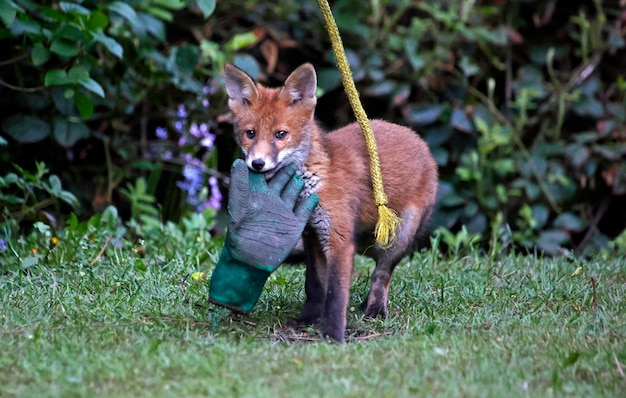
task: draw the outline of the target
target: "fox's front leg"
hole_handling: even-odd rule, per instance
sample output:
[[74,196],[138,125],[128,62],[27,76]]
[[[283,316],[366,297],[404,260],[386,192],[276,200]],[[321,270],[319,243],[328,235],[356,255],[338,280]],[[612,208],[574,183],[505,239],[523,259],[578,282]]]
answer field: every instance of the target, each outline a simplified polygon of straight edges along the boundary
[[342,242],[338,245],[330,245],[336,249],[330,249],[328,255],[328,277],[325,308],[323,319],[323,336],[331,340],[338,341],[343,341],[345,334],[347,318],[347,309],[349,302],[349,298],[351,278],[354,259],[355,247],[353,243],[349,242]]
[[327,273],[327,262],[321,246],[316,236],[312,236],[305,233],[303,239],[305,254],[306,271],[305,284],[306,301],[302,310],[296,321],[297,324],[306,325],[315,325],[321,318],[325,309],[327,282],[328,280]]

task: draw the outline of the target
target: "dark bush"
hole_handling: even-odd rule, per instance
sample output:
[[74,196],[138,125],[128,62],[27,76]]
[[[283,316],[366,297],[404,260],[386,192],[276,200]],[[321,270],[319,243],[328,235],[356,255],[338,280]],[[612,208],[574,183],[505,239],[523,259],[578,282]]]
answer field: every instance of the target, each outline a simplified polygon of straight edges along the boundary
[[[462,227],[493,249],[504,247],[536,249],[553,254],[565,249],[590,250],[603,246],[626,228],[626,143],[624,14],[622,1],[578,0],[566,2],[519,0],[379,1],[356,5],[353,1],[337,0],[332,5],[368,116],[384,118],[414,127],[428,141],[441,169],[441,193],[435,224],[456,233]],[[0,96],[3,133],[2,164],[34,168],[33,159],[45,162],[81,200],[84,214],[114,203],[129,217],[138,192],[157,197],[161,217],[178,218],[184,210],[214,207],[234,150],[219,74],[226,61],[234,61],[262,82],[277,84],[302,61],[315,63],[322,92],[317,116],[329,129],[354,120],[345,98],[315,1],[264,2],[239,0],[225,2],[164,0],[55,2],[10,1],[0,7],[2,48]]]

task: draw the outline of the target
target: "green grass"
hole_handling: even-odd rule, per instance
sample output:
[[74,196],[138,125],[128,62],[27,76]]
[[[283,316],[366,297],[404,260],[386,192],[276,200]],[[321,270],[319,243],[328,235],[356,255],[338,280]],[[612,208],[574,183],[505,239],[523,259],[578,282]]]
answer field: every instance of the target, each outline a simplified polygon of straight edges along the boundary
[[[546,396],[605,397],[622,396],[626,383],[626,260],[541,259],[509,255],[490,259],[476,255],[446,259],[433,252],[422,252],[398,266],[392,285],[388,320],[365,321],[355,309],[350,310],[347,343],[331,345],[318,340],[315,330],[295,332],[281,328],[285,321],[297,314],[303,300],[303,268],[282,266],[271,278],[253,313],[241,317],[207,304],[208,281],[188,278],[181,284],[188,273],[207,270],[211,261],[203,252],[214,250],[209,243],[166,232],[145,242],[146,254],[140,255],[128,241],[108,242],[101,258],[98,254],[107,241],[99,235],[66,236],[48,253],[37,256],[36,266],[21,254],[37,240],[23,241],[0,258],[5,264],[0,267],[0,397],[73,396],[171,396],[182,397],[205,396],[366,397],[399,396],[529,397]],[[355,269],[351,307],[356,308],[367,292],[371,261],[359,258]]]

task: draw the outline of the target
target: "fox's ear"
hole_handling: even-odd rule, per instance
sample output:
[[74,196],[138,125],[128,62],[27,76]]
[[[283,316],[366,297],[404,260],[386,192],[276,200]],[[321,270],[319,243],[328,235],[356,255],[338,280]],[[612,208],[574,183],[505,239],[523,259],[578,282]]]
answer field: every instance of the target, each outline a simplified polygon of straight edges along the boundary
[[229,99],[229,106],[236,105],[242,105],[251,103],[258,96],[258,91],[254,80],[242,70],[232,64],[225,64],[224,71],[226,89]]
[[291,104],[297,104],[309,107],[315,107],[316,103],[316,99],[317,81],[315,69],[311,64],[307,63],[302,65],[292,72],[285,81],[284,86],[280,94],[281,98],[288,101]]

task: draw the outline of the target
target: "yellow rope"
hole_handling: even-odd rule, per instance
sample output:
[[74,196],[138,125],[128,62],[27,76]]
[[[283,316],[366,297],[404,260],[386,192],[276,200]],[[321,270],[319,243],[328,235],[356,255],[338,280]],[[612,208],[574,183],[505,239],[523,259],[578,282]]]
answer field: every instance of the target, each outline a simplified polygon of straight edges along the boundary
[[379,245],[385,248],[392,246],[396,238],[396,229],[402,221],[394,210],[388,207],[388,199],[384,191],[383,183],[377,146],[373,131],[369,120],[362,106],[352,75],[339,32],[327,0],[318,0],[318,4],[325,21],[327,30],[331,40],[333,51],[337,65],[340,71],[344,88],[358,123],[364,136],[370,158],[370,170],[375,200],[378,210],[379,216],[375,231],[376,240]]

